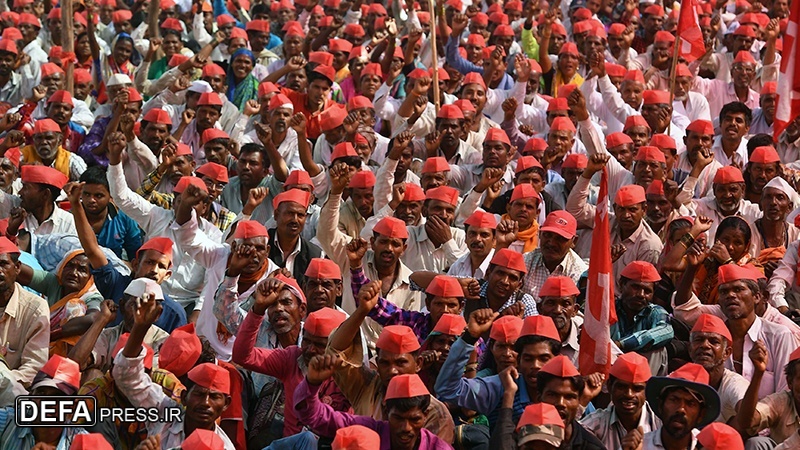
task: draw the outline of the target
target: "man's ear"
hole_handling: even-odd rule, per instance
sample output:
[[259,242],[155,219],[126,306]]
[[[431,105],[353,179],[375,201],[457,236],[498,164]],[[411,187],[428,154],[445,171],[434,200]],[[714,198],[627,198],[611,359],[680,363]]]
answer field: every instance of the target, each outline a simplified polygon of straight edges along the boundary
[[173,271],[172,270],[168,270],[166,276],[165,274],[164,280],[166,280],[170,278],[173,273]]

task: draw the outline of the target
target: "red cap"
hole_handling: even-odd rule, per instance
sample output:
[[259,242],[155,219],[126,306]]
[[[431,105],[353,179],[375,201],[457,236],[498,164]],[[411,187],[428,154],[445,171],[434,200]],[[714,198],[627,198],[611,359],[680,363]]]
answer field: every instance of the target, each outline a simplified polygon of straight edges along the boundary
[[218,65],[214,63],[208,63],[203,66],[202,73],[202,77],[217,76],[225,76],[226,74],[224,70]]
[[643,104],[647,105],[656,104],[664,104],[668,105],[671,103],[670,98],[670,93],[667,91],[648,90],[643,92]]
[[301,170],[294,170],[290,172],[284,185],[284,186],[303,185],[308,185],[313,186],[313,183],[307,171]]
[[79,434],[74,436],[69,450],[113,450],[113,448],[102,434],[98,433],[89,433],[87,434]]
[[483,35],[479,34],[470,34],[467,39],[467,45],[470,45],[478,47],[484,48],[486,47],[486,43]]
[[789,358],[789,362],[791,362],[800,359],[800,347],[799,347],[793,351],[790,355]]
[[189,60],[189,56],[185,55],[179,53],[175,53],[177,54],[173,54],[168,63],[169,68],[176,67]]
[[376,180],[374,173],[370,170],[361,170],[352,177],[348,186],[350,188],[366,188],[371,189],[375,186]]
[[203,363],[191,369],[187,374],[188,378],[196,384],[207,389],[225,394],[230,396],[230,375],[227,370],[213,363]]
[[74,106],[72,95],[68,91],[64,90],[58,90],[52,94],[47,101],[47,104],[54,103],[52,102],[67,104],[71,106]]
[[457,120],[464,119],[463,111],[455,105],[452,104],[448,105],[444,105],[440,108],[436,118],[447,119],[453,119]]
[[131,102],[138,102],[143,101],[143,97],[141,95],[134,87],[129,87],[128,90],[128,101]]
[[650,145],[653,146],[658,147],[663,150],[664,149],[676,149],[677,147],[675,141],[671,136],[664,134],[654,134],[650,140]]
[[234,239],[248,239],[262,237],[268,237],[268,233],[263,224],[253,220],[239,221],[233,236]]
[[[18,51],[16,43],[12,38],[4,36],[3,39],[0,39],[0,51],[11,53],[18,55]],[[8,30],[11,28],[7,28],[3,34]],[[20,38],[21,40],[21,33]]]
[[414,80],[429,76],[428,72],[426,70],[419,68],[412,70],[407,76],[408,79],[410,79]]
[[715,333],[724,337],[728,341],[728,345],[733,345],[732,336],[729,330],[721,318],[710,314],[701,314],[691,331],[692,333],[696,332],[705,333]]
[[175,156],[193,156],[193,153],[191,149],[188,145],[182,143],[178,143],[177,145],[177,149],[175,153]]
[[355,150],[353,146],[350,142],[342,142],[335,145],[331,157],[331,162],[341,158],[350,157],[359,157]]
[[533,137],[527,141],[525,146],[522,152],[524,156],[532,152],[543,151],[547,149],[548,145],[544,139],[536,137]]
[[355,96],[350,99],[347,103],[347,110],[350,111],[367,108],[374,108],[372,101],[366,97],[359,95],[360,96]]
[[426,200],[436,200],[444,202],[449,204],[453,206],[458,206],[459,194],[458,190],[449,186],[440,186],[432,189],[429,189],[426,193]]
[[618,190],[614,200],[614,203],[622,207],[626,207],[645,202],[646,200],[646,194],[644,188],[638,185],[625,185]]
[[178,32],[182,32],[183,28],[179,20],[171,17],[164,20],[161,25],[161,29],[168,30],[172,30]]
[[513,29],[510,25],[506,24],[499,24],[492,33],[492,37],[500,36],[511,37],[515,36]]
[[623,34],[627,28],[624,24],[620,23],[612,23],[609,28],[608,33],[610,35],[618,36]]
[[270,33],[270,22],[267,20],[260,19],[258,20],[252,20],[248,22],[245,27],[245,31],[256,31],[266,33]]
[[481,86],[485,91],[486,85],[482,77],[483,76],[476,72],[470,72],[463,78],[462,82],[462,86],[466,86],[470,84],[477,84]]
[[311,193],[300,189],[290,189],[280,193],[273,198],[273,209],[277,210],[280,204],[284,202],[293,202],[298,204],[305,208],[307,208],[310,202]]
[[561,342],[561,337],[558,333],[555,322],[548,316],[539,315],[526,317],[522,324],[522,330],[520,333],[520,337],[525,336],[539,336]]
[[194,186],[196,187],[208,195],[208,189],[205,183],[200,178],[193,176],[182,176],[176,185],[173,189],[173,193],[179,194],[183,192],[190,186]]
[[361,73],[361,77],[368,75],[376,76],[383,79],[383,75],[382,70],[380,64],[376,63],[369,63],[362,69]]
[[28,13],[21,13],[19,16],[19,20],[18,27],[24,24],[33,26],[38,28],[42,28],[41,22],[38,17],[32,14]]
[[662,150],[657,147],[653,146],[641,146],[638,150],[634,159],[636,161],[654,161],[662,163],[666,163],[665,155]]
[[344,29],[343,34],[352,36],[358,38],[365,37],[365,31],[361,25],[356,23],[351,24],[347,24]]
[[639,115],[629,115],[625,121],[623,131],[626,131],[632,128],[639,126],[645,127],[650,131],[650,127],[649,125],[643,116]]
[[539,298],[548,297],[556,297],[558,298],[578,295],[580,292],[571,277],[550,275],[542,285],[538,293]]
[[661,280],[661,277],[655,267],[651,263],[643,261],[632,261],[621,271],[620,276],[624,277],[630,280],[640,282],[656,282]]
[[484,140],[485,144],[487,142],[495,141],[503,143],[510,146],[510,141],[506,132],[499,128],[490,128],[486,134]]
[[403,374],[392,377],[388,384],[384,398],[385,400],[411,398],[419,396],[430,395],[424,383],[417,374]]
[[235,23],[237,19],[233,19],[235,18],[229,14],[221,14],[216,17],[216,22],[218,26],[223,26],[231,23]]
[[332,331],[341,325],[347,317],[345,313],[336,310],[328,307],[324,307],[309,314],[306,318],[303,327],[304,331],[314,336],[321,337],[328,337]]
[[160,7],[163,11],[163,9],[168,9],[173,8],[177,5],[176,4],[173,0],[160,0]]
[[693,75],[687,65],[686,65],[682,63],[676,66],[676,77],[693,77]]
[[380,436],[373,430],[361,425],[353,425],[348,427],[342,428],[337,430],[331,445],[332,450],[370,450],[380,448]]
[[208,162],[202,165],[194,171],[198,174],[204,175],[210,178],[219,183],[228,183],[229,181],[228,171],[226,167],[216,163],[212,162]]
[[319,258],[313,258],[310,262],[304,274],[307,278],[318,279],[329,279],[341,281],[342,279],[341,271],[338,265],[329,259]]
[[282,31],[286,32],[285,33],[284,37],[297,36],[304,38],[305,37],[305,33],[302,27],[299,23],[292,21],[294,22],[288,22],[284,26]]
[[[111,354],[115,357],[124,347],[130,337],[130,333],[125,333],[121,334]],[[147,370],[152,368],[154,353],[153,349],[147,344],[142,344],[146,351],[144,359],[144,366]]]
[[337,106],[332,106],[322,112],[319,116],[320,131],[327,132],[336,128],[342,125],[344,120],[348,113],[345,107]]
[[627,72],[624,77],[624,81],[630,81],[643,84],[645,83],[644,77],[642,71],[634,69]]
[[21,169],[21,178],[23,182],[43,184],[55,187],[59,189],[63,188],[69,180],[63,173],[56,169],[50,167],[39,165],[24,165]]
[[471,20],[472,23],[478,26],[488,26],[489,18],[487,14],[482,12],[478,12],[480,13],[475,14]]
[[330,81],[333,82],[335,78],[335,70],[333,67],[325,65],[319,65],[313,69],[313,73],[314,72],[323,76]]
[[558,23],[553,23],[551,29],[552,27],[552,34],[557,35],[564,36],[568,35],[565,28],[562,24]]
[[697,436],[697,439],[704,449],[711,450],[744,450],[744,444],[738,431],[726,424],[719,422],[714,422],[704,427]]
[[196,428],[181,445],[180,450],[224,450],[225,444],[220,436],[219,436],[213,431],[205,429]]
[[521,254],[509,249],[505,248],[496,251],[490,263],[492,265],[518,271],[524,274],[527,273],[527,268],[524,262],[524,260]]
[[201,136],[201,142],[203,145],[208,142],[213,140],[220,139],[230,139],[230,136],[224,131],[220,129],[212,128],[204,130]]
[[544,232],[553,232],[567,239],[571,239],[576,235],[577,229],[577,222],[574,216],[563,210],[557,210],[548,214],[540,230]]
[[496,218],[493,214],[480,210],[476,210],[463,224],[471,226],[478,228],[489,228],[494,230],[497,226],[497,222]]
[[562,96],[563,97],[552,98],[548,100],[547,112],[558,111],[568,111],[569,109],[568,101],[566,97]]
[[665,192],[662,180],[653,180],[648,187],[646,191],[646,195],[665,196]]
[[659,43],[659,42],[674,43],[675,39],[675,36],[668,32],[664,31],[658,31],[655,36],[655,38],[654,42]]
[[[436,275],[426,289],[425,292],[432,295],[444,298],[462,298],[465,296],[462,288],[458,280],[453,277],[445,275]],[[445,333],[449,335],[453,333]]]
[[269,94],[276,93],[280,91],[275,84],[271,82],[262,82],[258,88],[258,93],[259,99]]
[[532,156],[521,156],[517,161],[517,166],[515,170],[515,174],[519,174],[526,171],[534,168],[538,168],[543,170],[543,168],[537,159]]
[[581,154],[568,154],[564,160],[562,164],[562,169],[566,168],[579,169],[585,169],[588,165],[588,159],[585,155]]
[[573,133],[577,132],[574,123],[568,117],[560,116],[559,117],[555,117],[550,127],[550,131],[567,131]]
[[207,93],[202,93],[198,101],[197,106],[222,106],[223,102],[217,93],[213,92],[205,92]]
[[760,92],[760,95],[764,95],[777,94],[777,84],[775,81],[772,81],[764,83]]
[[743,183],[745,182],[741,171],[737,167],[733,166],[726,166],[718,169],[714,177],[713,182],[715,184],[720,184]]
[[353,47],[352,43],[346,40],[342,39],[330,39],[328,45],[330,52],[343,52],[349,54]]
[[273,110],[282,108],[287,109],[294,111],[294,106],[292,102],[288,97],[281,93],[278,93],[271,98],[268,104],[268,109],[272,111]]
[[564,98],[570,97],[568,96],[572,94],[572,92],[576,90],[578,86],[575,84],[567,84],[559,87],[557,91],[557,97],[559,98],[563,97]]
[[624,133],[620,132],[610,133],[606,138],[606,146],[609,148],[613,148],[622,145],[633,144],[632,140],[629,136]]
[[631,384],[646,383],[652,376],[648,360],[644,357],[634,352],[630,352],[619,356],[609,370],[609,375],[614,377],[626,383]]
[[686,128],[687,131],[692,131],[704,135],[714,135],[714,128],[712,122],[706,120],[698,119],[699,120],[692,121]]
[[653,15],[658,17],[662,17],[665,15],[665,11],[662,6],[655,4],[657,5],[653,5],[649,6],[645,9],[644,10],[644,14],[649,15]]
[[561,428],[565,428],[564,422],[554,405],[547,403],[535,403],[527,406],[520,417],[519,421],[516,428],[517,431],[526,426],[553,426]]
[[[462,334],[467,325],[465,319],[460,315],[446,313],[442,315],[432,331],[432,333],[437,333],[446,335],[457,336]],[[454,284],[458,285],[457,280]]]
[[[737,28],[733,33],[734,36],[744,36],[752,38],[756,38],[756,34],[752,27],[748,25],[742,25]],[[743,53],[749,53],[748,51]]]
[[137,251],[137,258],[144,251],[149,250],[153,250],[166,256],[168,256],[171,262],[173,254],[173,247],[174,243],[170,238],[166,237],[153,237],[145,242]]
[[74,73],[74,81],[77,83],[90,83],[92,80],[92,75],[88,70],[79,68],[75,68]]
[[566,378],[580,376],[580,374],[567,356],[559,355],[549,360],[539,371],[546,373],[562,378]]
[[509,315],[501,316],[493,322],[490,333],[490,339],[498,342],[511,343],[515,342],[520,337],[523,325],[523,320],[517,316]]
[[605,62],[605,70],[609,77],[624,77],[627,70],[624,66],[616,64]]
[[572,42],[565,42],[562,46],[559,52],[559,55],[568,54],[574,55],[577,56],[579,55],[578,49],[576,44]]
[[73,389],[76,393],[81,385],[80,380],[81,374],[80,367],[77,362],[59,355],[53,355],[38,372],[43,373],[55,381],[64,383]]
[[425,11],[418,11],[417,13],[417,17],[421,24],[429,24],[430,22],[430,13]]
[[422,174],[431,173],[450,171],[451,169],[449,164],[444,157],[429,157],[424,164],[421,172]]
[[45,118],[36,121],[34,125],[33,134],[52,132],[61,133],[61,129],[59,125],[51,119]]
[[21,253],[17,245],[12,242],[5,236],[0,236],[0,254],[19,254]]
[[718,270],[718,284],[720,285],[731,282],[741,280],[748,280],[757,281],[757,275],[750,269],[733,264],[727,264],[719,267]]
[[408,239],[408,233],[405,222],[399,219],[392,217],[383,217],[373,228],[373,232],[394,239]]
[[516,186],[513,191],[510,200],[510,204],[517,200],[530,198],[534,198],[540,201],[541,198],[536,190],[532,185],[528,183],[524,183]]
[[[733,63],[738,63],[751,64],[755,65],[756,61],[752,55],[749,51],[741,51],[737,53]],[[744,27],[739,27],[742,28]]]
[[143,120],[152,123],[160,124],[173,125],[169,114],[165,110],[158,108],[153,108],[144,115]]
[[416,202],[425,200],[425,193],[423,192],[421,187],[415,184],[409,184],[406,184],[406,188],[405,192],[403,196],[403,202]]
[[417,337],[411,328],[403,325],[391,325],[383,328],[376,343],[376,348],[392,353],[399,354],[411,353],[419,350],[420,345]]
[[780,158],[777,152],[774,147],[770,146],[760,146],[755,148],[749,159],[750,164],[751,163],[769,164],[773,163],[780,162]]

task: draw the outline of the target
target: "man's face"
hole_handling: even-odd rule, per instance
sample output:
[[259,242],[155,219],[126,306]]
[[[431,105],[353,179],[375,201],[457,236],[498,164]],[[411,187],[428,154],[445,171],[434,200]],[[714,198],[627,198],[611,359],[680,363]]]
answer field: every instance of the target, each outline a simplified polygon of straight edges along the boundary
[[314,79],[308,86],[308,95],[309,101],[313,104],[321,104],[327,99],[331,89],[330,83],[326,80]]
[[792,205],[787,195],[782,191],[776,188],[769,187],[763,190],[761,199],[759,203],[765,218],[771,221],[780,222],[784,222],[790,210]]
[[61,126],[66,126],[72,118],[73,108],[71,105],[65,103],[57,102],[52,102],[48,104],[47,113],[47,117],[51,119]]
[[722,119],[720,126],[723,139],[734,141],[740,141],[743,136],[746,135],[749,130],[749,126],[746,121],[744,113],[727,113]]
[[483,159],[485,167],[496,168],[505,168],[513,153],[506,144],[498,141],[485,141],[483,145]]
[[666,69],[669,65],[671,60],[672,50],[672,44],[665,42],[658,42],[653,44],[652,57],[651,64],[655,67],[662,70]]
[[449,297],[442,297],[434,296],[428,301],[426,298],[426,307],[431,315],[431,323],[437,323],[443,314],[451,314],[460,315],[462,312],[462,308],[463,304],[459,298]]
[[649,34],[654,34],[662,29],[664,20],[662,17],[655,15],[648,15],[644,21],[644,27],[645,31]]
[[446,148],[451,149],[455,148],[459,145],[460,141],[463,137],[463,129],[461,121],[457,119],[437,119],[437,130],[441,135],[441,145]]
[[378,349],[376,360],[377,371],[380,379],[383,386],[388,386],[389,381],[396,375],[411,374],[417,373],[419,368],[413,354],[409,353],[397,354],[382,349]]
[[482,56],[484,47],[479,45],[473,45],[469,44],[465,46],[467,54],[467,59],[474,64],[483,64],[483,58]]
[[55,73],[47,77],[41,79],[41,84],[46,87],[46,97],[48,98],[54,94],[58,90],[64,87],[65,76],[60,73]]
[[412,146],[407,146],[402,152],[398,161],[396,170],[395,171],[395,180],[404,180],[407,172],[411,165],[413,159]]
[[547,142],[549,146],[557,151],[557,155],[565,155],[573,148],[574,142],[574,133],[568,130],[560,130],[556,131],[550,131],[547,135]]
[[286,59],[291,57],[300,55],[303,45],[304,40],[299,36],[294,35],[284,38],[284,55]]
[[754,313],[754,305],[760,298],[760,294],[753,292],[744,281],[740,280],[730,282],[722,284],[718,287],[719,301],[723,313],[728,320],[744,319]]
[[571,379],[555,378],[542,387],[540,393],[540,397],[543,403],[554,405],[565,424],[571,423],[575,418],[580,404],[579,399],[580,394],[575,388]]
[[388,421],[390,434],[391,448],[394,450],[412,450],[417,448],[421,433],[423,427],[427,416],[420,408],[416,407],[408,411],[401,411],[395,407],[388,412]]
[[731,69],[731,74],[733,82],[736,87],[746,87],[750,85],[754,78],[756,73],[756,68],[754,64],[748,63],[735,63]]
[[732,348],[728,343],[725,337],[717,333],[705,332],[692,332],[690,336],[690,347],[689,349],[692,362],[701,365],[710,373],[719,366],[723,365],[732,352]]
[[302,352],[302,357],[307,366],[314,356],[318,356],[324,355],[328,342],[328,338],[313,335],[303,330],[303,337],[300,345]]
[[373,207],[374,197],[372,188],[352,188],[350,191],[350,195],[353,202],[362,217],[366,219],[373,215]]
[[15,54],[8,52],[2,51],[4,52],[0,52],[0,76],[8,77],[14,68],[17,58]]
[[213,427],[220,416],[227,408],[230,404],[231,400],[230,396],[217,391],[212,391],[196,384],[187,391],[184,391],[181,396],[186,411],[187,419],[190,419],[199,426],[204,428]]
[[538,342],[540,343],[526,345],[519,356],[518,366],[517,369],[528,387],[535,389],[537,388],[537,382],[536,377],[540,369],[550,360],[555,356],[552,352],[550,344],[546,342]]
[[496,294],[499,297],[503,299],[508,299],[512,294],[518,290],[522,283],[522,276],[521,272],[503,267],[491,265],[487,275],[487,280],[489,284],[489,290]]
[[154,250],[145,250],[138,253],[137,257],[134,261],[135,273],[135,278],[147,278],[156,281],[159,285],[171,275],[171,259],[166,255]]
[[280,336],[289,332],[299,325],[306,314],[306,306],[299,301],[288,289],[282,289],[279,294],[275,304],[269,307],[267,312],[272,329]]
[[42,133],[33,134],[33,145],[36,152],[43,161],[53,161],[56,157],[59,147],[61,144],[61,134],[54,132],[46,132]]
[[705,134],[701,134],[694,131],[687,131],[687,135],[685,138],[685,144],[690,156],[695,157],[699,151],[710,152],[713,142],[713,135]]
[[745,190],[744,183],[733,183],[723,184],[715,183],[713,186],[713,190],[717,205],[720,211],[725,215],[729,215],[735,213],[738,209],[740,202],[744,195]]
[[255,252],[250,262],[242,271],[243,274],[252,274],[257,272],[264,264],[268,257],[269,251],[269,247],[266,237],[256,237],[242,240],[241,243],[235,243],[236,245],[232,246],[232,253],[235,249],[234,247],[244,246],[253,248]]
[[622,285],[621,298],[622,304],[625,310],[635,315],[640,312],[651,303],[654,291],[654,282],[643,282],[632,280],[628,280]]
[[466,231],[466,236],[465,241],[469,250],[470,254],[482,259],[486,258],[495,245],[495,231],[490,228],[479,228],[469,225]]
[[449,226],[452,225],[455,218],[455,206],[447,202],[431,199],[425,202],[423,206],[423,215],[428,218],[435,216],[439,218]]
[[538,199],[530,197],[532,198],[521,198],[514,201],[509,204],[508,211],[510,218],[518,223],[520,230],[524,230],[532,226],[533,222],[538,216]]
[[202,80],[208,82],[212,88],[214,92],[221,93],[225,92],[225,86],[226,80],[224,75],[210,75],[202,77]]
[[532,169],[523,172],[516,175],[515,180],[515,185],[526,184],[531,184],[538,193],[540,193],[545,189],[546,181],[541,174],[538,169]]
[[29,43],[37,37],[39,32],[39,28],[34,26],[30,24],[20,24],[18,27],[23,37],[23,40],[25,43]]
[[636,184],[645,187],[649,186],[654,180],[663,180],[665,177],[665,164],[654,160],[642,160],[634,162],[634,177]]
[[588,54],[592,54],[598,52],[602,52],[605,50],[606,46],[605,40],[599,36],[591,35],[584,38],[584,47]]
[[277,108],[272,110],[270,114],[270,126],[275,133],[280,134],[286,131],[288,127],[288,123],[292,116],[293,110],[286,108]]
[[64,265],[60,279],[60,283],[65,292],[79,292],[91,277],[89,260],[86,255],[82,254],[73,258]]
[[623,144],[608,149],[612,156],[616,158],[619,163],[625,168],[629,170],[633,167],[633,160],[634,156],[632,144]]
[[611,55],[619,56],[625,42],[623,35],[614,35],[608,34],[608,45],[609,51],[613,54]]
[[324,307],[328,307],[333,308],[337,297],[342,295],[342,291],[343,285],[341,280],[312,278],[307,278],[304,290],[307,300],[309,313],[314,312]]
[[258,152],[241,153],[237,163],[238,175],[243,184],[248,187],[253,188],[257,186],[266,175],[266,170],[264,162],[262,158],[262,153]]
[[626,415],[635,416],[641,411],[646,401],[645,394],[646,383],[628,383],[619,379],[615,379],[610,392],[612,402],[616,410]]
[[[152,150],[160,150],[163,146],[169,136],[169,126],[165,124],[151,123],[148,122],[146,126],[142,130],[142,141]],[[208,151],[206,151],[206,155],[208,156]]]
[[633,142],[633,148],[636,152],[640,147],[648,144],[650,139],[650,129],[644,126],[634,126],[624,131],[624,133],[630,137]]
[[393,266],[400,258],[404,252],[407,246],[403,239],[393,238],[378,234],[371,239],[371,244],[375,254],[376,260],[376,264],[385,267]]
[[414,226],[418,223],[422,214],[422,201],[416,201],[412,202],[402,201],[398,206],[394,213],[394,217],[404,221],[407,225]]
[[645,204],[643,203],[623,207],[615,204],[614,209],[616,215],[617,223],[621,231],[625,233],[632,233],[639,227],[645,214]]
[[217,199],[221,194],[227,184],[226,182],[221,182],[206,175],[198,174],[201,179],[205,184],[208,191],[209,197],[212,201]]
[[541,303],[537,306],[541,315],[552,318],[559,332],[565,334],[570,331],[572,318],[578,313],[578,307],[575,301],[575,296],[553,297],[542,297]]
[[565,238],[559,234],[547,231],[540,231],[540,245],[543,260],[550,262],[561,262],[574,246],[574,238],[570,239]]
[[31,212],[37,210],[47,203],[51,201],[50,195],[47,188],[43,185],[35,183],[23,182],[19,195],[21,199],[21,205],[26,211]]
[[91,215],[99,215],[107,211],[107,207],[111,199],[109,191],[105,186],[98,184],[85,184],[83,188],[82,197],[82,203],[85,211]]
[[652,130],[656,132],[665,131],[670,122],[672,114],[671,108],[669,105],[661,104],[643,104],[641,108],[641,113]]
[[448,172],[443,171],[441,172],[434,172],[422,173],[420,180],[420,184],[424,191],[438,187],[443,186],[449,185]]
[[674,99],[680,101],[685,100],[691,90],[693,78],[688,76],[678,77],[676,79]]
[[566,191],[569,193],[571,191],[578,179],[583,173],[584,169],[572,168],[562,168],[562,177],[564,178]]
[[664,421],[664,431],[675,439],[680,439],[690,434],[697,423],[701,420],[704,408],[691,393],[682,388],[676,388],[668,391],[661,401],[662,417],[666,418]]
[[182,176],[192,176],[195,166],[194,158],[190,155],[184,156],[176,157],[168,173],[167,177],[173,185],[176,185]]
[[760,105],[764,114],[764,116],[768,123],[772,123],[774,119],[775,112],[777,100],[777,94],[763,94],[760,98]]
[[493,341],[490,347],[490,350],[495,361],[498,371],[501,371],[510,366],[516,366],[517,364],[518,355],[514,347],[515,341],[509,342],[505,342]]
[[478,113],[481,113],[484,106],[486,102],[486,91],[481,85],[474,83],[464,86],[461,98],[468,100],[472,103]]
[[0,190],[7,191],[11,186],[13,182],[17,176],[17,169],[11,161],[6,158],[0,158]]
[[647,219],[650,224],[662,224],[666,222],[668,216],[672,209],[671,205],[665,196],[653,194],[647,194],[647,208],[646,213]]
[[265,49],[269,42],[270,37],[268,33],[266,33],[259,31],[251,30],[246,32],[247,33],[251,47],[254,53],[258,54]]
[[205,105],[197,107],[197,114],[196,118],[197,128],[198,131],[203,131],[207,129],[213,128],[219,119],[221,115],[219,110],[216,107]]

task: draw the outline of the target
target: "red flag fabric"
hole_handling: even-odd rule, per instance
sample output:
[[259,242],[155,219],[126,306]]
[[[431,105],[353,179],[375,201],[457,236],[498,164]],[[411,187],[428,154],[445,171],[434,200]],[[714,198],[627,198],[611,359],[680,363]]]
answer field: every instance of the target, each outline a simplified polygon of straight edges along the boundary
[[610,326],[617,321],[614,303],[614,288],[615,280],[612,267],[609,215],[608,179],[607,170],[603,168],[596,210],[588,273],[587,297],[583,328],[580,339],[579,367],[582,375],[588,375],[599,372],[607,375],[611,365],[611,345]]
[[697,0],[684,0],[681,5],[679,19],[677,27],[677,36],[680,38],[679,43],[680,56],[684,58],[688,63],[702,57],[706,52],[702,33],[696,11]]
[[781,64],[777,85],[777,92],[778,96],[774,121],[774,139],[776,143],[780,135],[791,121],[795,119],[800,113],[800,77],[795,76],[800,70],[799,48],[798,37],[800,26],[800,0],[791,3],[791,9],[788,24],[783,36],[783,48]]

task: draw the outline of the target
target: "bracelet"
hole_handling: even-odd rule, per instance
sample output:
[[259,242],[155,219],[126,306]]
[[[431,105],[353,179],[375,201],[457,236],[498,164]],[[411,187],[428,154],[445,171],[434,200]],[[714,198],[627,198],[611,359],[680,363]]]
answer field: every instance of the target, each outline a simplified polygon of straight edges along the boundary
[[726,265],[734,262],[732,258],[728,258],[727,260],[722,263],[722,265]]

